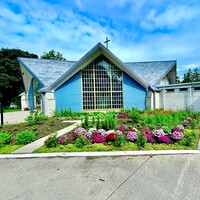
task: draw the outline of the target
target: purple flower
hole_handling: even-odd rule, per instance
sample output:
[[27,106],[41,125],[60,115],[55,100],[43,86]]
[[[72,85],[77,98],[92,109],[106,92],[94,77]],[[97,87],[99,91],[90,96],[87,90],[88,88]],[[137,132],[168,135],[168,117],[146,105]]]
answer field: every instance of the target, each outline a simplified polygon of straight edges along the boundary
[[171,130],[172,132],[176,131],[180,132],[184,130],[184,126],[180,125],[178,125]]
[[158,140],[160,141],[158,142],[166,143],[170,143],[171,142],[168,136],[160,136]]
[[149,142],[154,143],[155,141],[151,134],[149,133],[147,133],[146,136],[146,138]]
[[126,137],[127,140],[134,141],[138,139],[138,136],[136,132],[132,131],[128,131],[128,133]]
[[83,128],[77,128],[74,133],[76,135],[80,135],[80,134],[84,135],[87,131]]
[[189,123],[189,121],[188,120],[184,120],[183,122],[183,126],[187,126]]
[[174,140],[181,140],[184,136],[182,132],[178,131],[174,131],[173,133],[172,131],[172,136]]
[[156,130],[151,134],[156,137],[164,136],[165,134],[163,130],[161,129],[157,130]]
[[126,130],[126,125],[124,124],[120,124],[120,127],[119,129],[123,134]]
[[119,118],[123,118],[123,114],[121,113],[120,113],[116,116]]
[[192,118],[188,117],[187,120],[189,123],[192,122]]
[[124,118],[130,118],[130,114],[129,113],[125,113],[124,116]]
[[60,136],[58,139],[58,143],[64,145],[65,145],[69,142],[69,138],[68,140],[67,136],[63,135],[64,136]]
[[118,118],[130,118],[130,114],[126,113],[122,114],[124,113],[120,113],[116,116],[118,116]]
[[140,132],[146,134],[150,134],[150,129],[147,127],[143,127],[145,128],[142,128]]

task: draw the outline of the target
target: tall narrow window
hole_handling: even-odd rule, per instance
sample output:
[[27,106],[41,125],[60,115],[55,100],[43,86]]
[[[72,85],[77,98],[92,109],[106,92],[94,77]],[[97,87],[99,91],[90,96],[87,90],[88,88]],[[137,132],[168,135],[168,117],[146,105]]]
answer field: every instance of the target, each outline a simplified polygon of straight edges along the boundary
[[83,102],[83,109],[85,110],[112,109],[122,108],[123,106],[123,89],[122,82],[123,74],[122,70],[118,69],[113,63],[108,60],[105,56],[102,55],[97,58],[91,63],[82,70],[82,80]]

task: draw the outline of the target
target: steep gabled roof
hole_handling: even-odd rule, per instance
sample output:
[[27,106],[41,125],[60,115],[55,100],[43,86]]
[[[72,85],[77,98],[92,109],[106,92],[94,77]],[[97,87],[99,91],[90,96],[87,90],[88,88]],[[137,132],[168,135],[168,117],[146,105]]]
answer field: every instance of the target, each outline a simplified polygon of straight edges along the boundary
[[[135,72],[131,71],[126,67],[122,61],[117,58],[114,54],[103,45],[100,43],[99,43],[95,46],[87,53],[77,62],[67,71],[56,81],[52,84],[50,88],[44,90],[40,90],[43,91],[54,90],[64,83],[67,80],[80,70],[83,68],[93,60],[98,56],[101,54],[103,54],[107,57],[113,62],[120,68],[128,74],[137,82],[145,88],[147,89],[148,88],[148,84],[145,83]],[[92,57],[92,60],[91,59]]]
[[175,65],[176,67],[176,61],[152,61],[150,62],[130,62],[124,63],[127,67],[130,70],[135,73],[141,78],[149,85],[155,87],[169,72]]
[[108,58],[122,70],[124,71],[147,90],[148,86],[153,88],[165,77],[174,66],[176,66],[176,61],[165,61],[143,62],[130,62],[124,63],[119,59],[109,50],[105,46],[99,43],[95,46],[78,61],[71,61],[49,60],[45,59],[23,58],[18,58],[19,63],[37,80],[41,83],[42,87],[40,91],[45,92],[56,89],[66,81],[80,70],[86,66],[91,62],[97,57],[102,54]]
[[74,65],[75,61],[67,61],[51,60],[43,59],[25,58],[18,58],[19,63],[27,70],[28,70],[31,75],[43,85],[41,86],[47,87],[51,86],[52,82],[53,83]]

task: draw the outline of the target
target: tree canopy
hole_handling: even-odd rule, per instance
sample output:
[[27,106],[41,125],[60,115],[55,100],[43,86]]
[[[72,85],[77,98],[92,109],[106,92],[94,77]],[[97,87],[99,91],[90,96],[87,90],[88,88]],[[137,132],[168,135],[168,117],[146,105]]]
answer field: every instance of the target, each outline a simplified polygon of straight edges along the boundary
[[48,52],[44,52],[44,54],[40,57],[43,59],[59,60],[66,60],[60,52],[56,52],[53,50],[52,50]]
[[193,72],[192,71],[190,68],[186,74],[185,72],[182,83],[198,82],[200,81],[200,72],[198,68],[195,68]]
[[39,57],[35,54],[29,53],[29,52],[18,49],[12,49],[2,48],[0,51],[0,100],[4,106],[8,105],[11,103],[9,102],[14,102],[19,105],[20,105],[19,94],[23,92],[24,91],[23,86],[22,78],[19,63],[17,60],[17,57],[35,58]]

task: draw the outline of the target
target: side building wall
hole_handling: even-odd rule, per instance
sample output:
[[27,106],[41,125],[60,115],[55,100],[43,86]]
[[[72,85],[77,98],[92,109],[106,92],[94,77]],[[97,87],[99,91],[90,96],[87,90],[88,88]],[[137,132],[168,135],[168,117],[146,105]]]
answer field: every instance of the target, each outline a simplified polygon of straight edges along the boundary
[[81,89],[82,91],[81,84],[81,72],[79,72],[77,73],[63,84],[58,88],[56,89],[55,93],[56,105],[56,109],[57,111],[61,111],[62,109],[66,109],[70,108],[71,109],[75,112],[81,112],[82,110],[82,94]]
[[124,102],[124,108],[133,108],[131,107],[137,108],[141,110],[145,109],[146,107],[146,89],[144,88],[135,81],[129,76],[125,73],[123,75],[123,84]]
[[189,109],[192,111],[200,111],[200,90],[196,88],[181,88],[177,89],[163,89],[160,93],[160,107],[164,109],[165,110],[182,110]]

